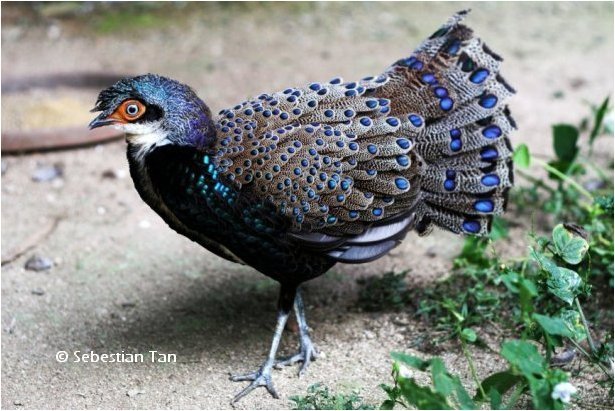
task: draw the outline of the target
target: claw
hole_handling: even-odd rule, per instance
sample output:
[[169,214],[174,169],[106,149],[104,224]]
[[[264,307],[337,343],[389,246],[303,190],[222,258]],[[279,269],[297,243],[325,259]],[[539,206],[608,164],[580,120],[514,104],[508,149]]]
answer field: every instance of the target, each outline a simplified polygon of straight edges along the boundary
[[289,366],[301,362],[302,364],[299,371],[298,375],[300,378],[306,373],[307,369],[312,361],[317,359],[319,355],[318,352],[309,338],[303,338],[301,344],[300,351],[296,354],[281,360],[277,361],[274,366],[277,369],[281,369],[285,366]]
[[235,375],[230,377],[231,380],[235,382],[246,381],[252,381],[251,383],[237,394],[235,396],[231,402],[231,405],[233,405],[242,398],[247,395],[255,389],[259,387],[264,386],[273,398],[279,399],[279,396],[273,385],[271,375],[271,366],[267,367],[263,367],[255,372],[242,375]]

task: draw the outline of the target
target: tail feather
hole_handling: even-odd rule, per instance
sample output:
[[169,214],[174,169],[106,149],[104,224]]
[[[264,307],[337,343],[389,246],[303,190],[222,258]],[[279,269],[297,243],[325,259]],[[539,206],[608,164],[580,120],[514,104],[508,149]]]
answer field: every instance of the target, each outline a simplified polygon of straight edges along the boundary
[[502,58],[491,50],[478,38],[474,37],[472,30],[459,23],[467,12],[461,12],[454,16],[428,39],[408,58],[397,61],[386,71],[391,79],[383,88],[383,96],[392,100],[392,114],[406,117],[414,113],[424,118],[424,126],[413,130],[414,149],[423,163],[419,180],[420,198],[416,207],[416,229],[422,234],[428,233],[434,224],[453,232],[481,235],[488,234],[493,216],[502,213],[505,209],[507,192],[513,184],[512,149],[508,136],[516,127],[505,102],[515,91],[499,74]]

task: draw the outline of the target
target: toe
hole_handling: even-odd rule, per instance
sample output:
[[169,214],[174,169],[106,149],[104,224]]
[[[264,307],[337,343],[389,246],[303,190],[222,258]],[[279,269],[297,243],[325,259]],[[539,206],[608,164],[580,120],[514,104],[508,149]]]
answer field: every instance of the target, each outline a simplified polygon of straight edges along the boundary
[[249,381],[253,381],[257,378],[258,374],[257,372],[252,372],[254,373],[250,373],[242,375],[232,375],[230,376],[230,380],[234,382]]

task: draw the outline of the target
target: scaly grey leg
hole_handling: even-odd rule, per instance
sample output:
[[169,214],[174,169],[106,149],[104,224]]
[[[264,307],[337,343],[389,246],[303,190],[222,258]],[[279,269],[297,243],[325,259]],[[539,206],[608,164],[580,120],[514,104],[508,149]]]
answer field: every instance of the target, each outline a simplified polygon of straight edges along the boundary
[[242,375],[233,375],[230,379],[235,382],[244,381],[251,381],[251,383],[234,397],[231,404],[235,403],[258,387],[264,386],[271,395],[277,399],[279,397],[272,383],[271,372],[275,362],[275,358],[284,328],[288,318],[292,302],[295,298],[296,288],[281,286],[277,317],[277,323],[273,339],[268,357],[258,370],[254,372]]
[[292,365],[298,362],[302,362],[302,365],[299,371],[299,377],[302,377],[305,373],[311,361],[318,358],[318,353],[311,340],[305,315],[305,309],[300,289],[298,289],[294,301],[294,309],[299,327],[300,335],[300,349],[298,353],[280,361],[276,362],[275,367],[280,369],[284,366]]

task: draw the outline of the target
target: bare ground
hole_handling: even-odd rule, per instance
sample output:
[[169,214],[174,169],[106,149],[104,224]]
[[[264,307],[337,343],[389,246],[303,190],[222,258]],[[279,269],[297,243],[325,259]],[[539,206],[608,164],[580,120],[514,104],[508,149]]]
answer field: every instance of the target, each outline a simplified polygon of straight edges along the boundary
[[[8,169],[2,178],[2,254],[17,246],[56,216],[62,218],[56,230],[32,251],[2,268],[2,409],[28,408],[229,408],[229,401],[240,386],[228,381],[228,373],[253,370],[263,361],[273,329],[277,285],[249,268],[225,262],[171,231],[138,197],[128,176],[123,141],[91,148],[2,158]],[[613,94],[613,3],[370,3],[233,5],[197,4],[162,12],[154,8],[151,20],[120,20],[118,27],[91,14],[66,17],[53,8],[42,21],[12,4],[2,3],[2,77],[91,70],[130,73],[157,72],[193,85],[215,111],[252,95],[340,75],[349,80],[375,73],[409,52],[456,10],[469,6],[474,9],[467,22],[506,60],[503,72],[519,93],[510,104],[520,128],[513,139],[529,144],[533,152],[550,154],[550,125],[559,121],[576,122],[588,112],[588,104]],[[379,262],[358,266],[341,265],[307,285],[306,296],[313,339],[325,356],[313,364],[306,378],[298,380],[295,367],[275,372],[274,381],[283,399],[275,401],[260,389],[238,404],[241,409],[288,409],[290,395],[303,394],[309,385],[319,381],[341,392],[359,388],[367,403],[379,404],[385,397],[377,385],[390,379],[390,350],[407,351],[423,356],[431,355],[406,348],[427,331],[411,311],[399,313],[363,313],[356,306],[358,278],[411,267],[410,286],[421,287],[447,275],[463,240],[441,231],[423,239],[411,234],[403,245]],[[2,127],[31,128],[47,121],[54,125],[86,121],[96,95],[57,90],[57,99],[49,90],[2,96]],[[111,364],[58,363],[54,357],[59,350],[103,353],[156,351],[177,354],[177,363]],[[608,392],[595,383],[599,375],[587,371],[572,380],[581,390],[573,408],[613,408]],[[39,164],[63,163],[64,177],[48,183],[34,183],[30,177]],[[479,376],[505,368],[505,364],[488,350],[475,349]],[[443,356],[448,366],[470,385],[470,372],[460,351],[453,346]],[[55,266],[48,272],[24,271],[25,261],[34,253],[54,258]],[[524,253],[523,229],[517,228],[504,250],[512,256]],[[486,325],[479,333],[497,351],[498,333]],[[599,148],[604,162],[612,160],[613,143],[605,140]],[[292,353],[297,336],[287,331],[281,352]],[[120,178],[102,178],[105,170],[120,170]],[[516,216],[522,226],[529,226],[528,216]]]

